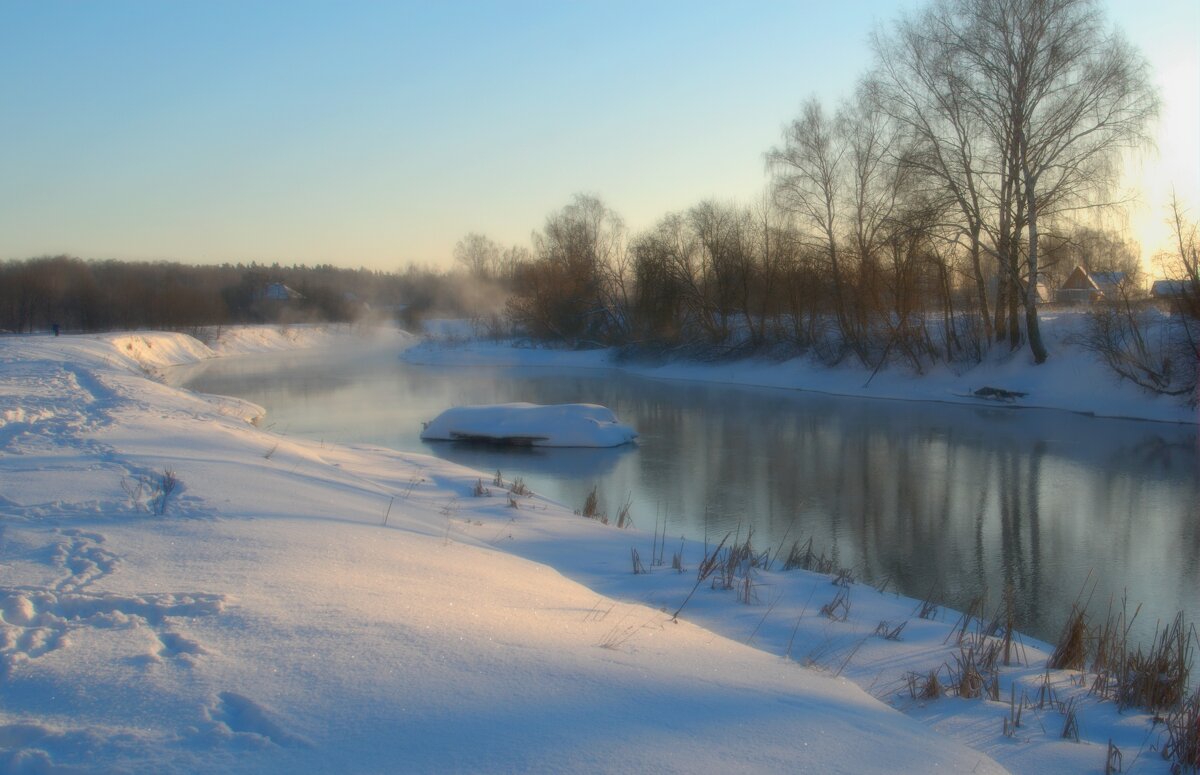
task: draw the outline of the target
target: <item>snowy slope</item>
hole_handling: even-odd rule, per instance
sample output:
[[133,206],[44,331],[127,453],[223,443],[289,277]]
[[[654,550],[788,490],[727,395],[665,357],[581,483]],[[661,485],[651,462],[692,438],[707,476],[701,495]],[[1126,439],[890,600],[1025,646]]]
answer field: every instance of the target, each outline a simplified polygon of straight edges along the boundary
[[[510,495],[504,483],[437,459],[364,446],[334,446],[282,437],[251,425],[257,407],[166,387],[145,377],[142,367],[208,356],[201,345],[175,334],[144,334],[139,338],[0,338],[0,772],[79,771],[555,771],[1049,772],[1102,770],[1109,738],[1141,772],[1165,772],[1151,720],[1080,698],[1082,743],[1060,740],[1062,717],[1056,708],[1037,709],[1013,739],[1000,734],[1007,702],[949,699],[917,703],[903,688],[906,671],[930,669],[949,659],[953,613],[915,619],[913,601],[851,584],[852,616],[837,623],[818,611],[838,590],[826,576],[795,571],[755,573],[751,604],[738,603],[734,592],[695,585],[702,545],[675,545],[687,573],[653,565],[652,536],[599,524],[535,496]],[[1037,644],[1026,644],[1026,665],[1005,670],[1005,681],[1031,687],[1041,674]],[[899,642],[870,635],[882,619],[909,622]],[[1060,699],[1082,694],[1067,674],[1051,676]],[[638,549],[651,573],[632,574],[631,549]],[[383,341],[379,357],[395,357],[395,338]]]

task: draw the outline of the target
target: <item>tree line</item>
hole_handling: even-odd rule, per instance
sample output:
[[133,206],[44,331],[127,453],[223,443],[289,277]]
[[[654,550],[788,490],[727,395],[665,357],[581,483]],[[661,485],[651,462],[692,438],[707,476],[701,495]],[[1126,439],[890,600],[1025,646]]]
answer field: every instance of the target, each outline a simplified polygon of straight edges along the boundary
[[872,35],[873,63],[851,96],[832,108],[810,98],[765,158],[770,185],[762,200],[750,206],[711,200],[663,217],[645,233],[628,235],[620,218],[596,197],[581,195],[548,219],[525,256],[502,251],[477,234],[460,244],[460,261],[483,255],[512,282],[509,316],[526,333],[578,345],[628,343],[654,347],[705,344],[713,351],[783,346],[814,351],[832,363],[850,357],[870,367],[897,356],[919,369],[934,360],[979,359],[997,343],[1014,350],[1026,345],[1039,364],[1049,356],[1039,328],[1038,307],[1045,284],[1080,262],[1092,269],[1137,270],[1137,249],[1121,237],[1088,225],[1088,215],[1111,205],[1124,151],[1144,145],[1159,103],[1144,58],[1107,24],[1096,2],[1087,0],[937,0]]
[[[396,318],[409,325],[426,313],[467,316],[477,308],[476,300],[466,295],[461,278],[413,267],[397,273],[323,266],[261,264],[186,265],[174,262],[87,261],[66,255],[0,262],[0,331],[23,333],[50,330],[54,325],[65,331],[99,331],[147,328],[186,330],[198,327],[240,323],[327,321],[344,322],[367,316]],[[272,298],[269,289],[280,283],[298,294],[290,299]]]

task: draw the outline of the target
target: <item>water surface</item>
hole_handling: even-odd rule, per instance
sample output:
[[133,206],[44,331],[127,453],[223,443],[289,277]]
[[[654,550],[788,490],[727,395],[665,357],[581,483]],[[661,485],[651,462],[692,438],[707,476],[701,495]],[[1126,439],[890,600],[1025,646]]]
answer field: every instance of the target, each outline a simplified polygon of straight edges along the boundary
[[[637,527],[717,542],[732,530],[765,549],[808,540],[865,578],[919,598],[930,594],[960,610],[982,594],[995,606],[1007,585],[1013,588],[1021,629],[1051,642],[1085,585],[1095,611],[1123,598],[1142,605],[1137,630],[1143,636],[1182,608],[1193,622],[1200,621],[1200,469],[1195,426],[1091,418],[1066,412],[840,398],[794,391],[653,380],[607,370],[416,366],[377,350],[370,356],[291,353],[222,359],[170,371],[169,380],[199,391],[239,396],[268,409],[266,424],[278,432],[335,442],[366,442],[433,455],[483,471],[523,478],[537,492],[577,509],[597,485],[602,509],[613,515],[628,498]],[[600,403],[642,434],[638,446],[606,450],[507,450],[419,440],[421,424],[449,406],[513,401]]]

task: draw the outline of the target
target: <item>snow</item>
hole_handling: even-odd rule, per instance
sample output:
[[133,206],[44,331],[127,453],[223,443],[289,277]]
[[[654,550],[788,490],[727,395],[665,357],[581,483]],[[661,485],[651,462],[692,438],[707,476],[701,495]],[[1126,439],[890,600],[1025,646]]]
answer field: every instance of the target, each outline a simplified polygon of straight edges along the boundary
[[[1001,734],[1010,689],[1032,696],[1043,681],[1045,644],[1024,641],[1020,664],[1002,670],[1001,701],[957,699],[918,701],[905,689],[906,675],[953,663],[955,612],[916,618],[917,602],[855,583],[844,588],[853,605],[845,622],[819,612],[842,589],[820,573],[760,569],[750,573],[750,602],[696,579],[704,545],[670,542],[686,571],[675,572],[651,533],[606,526],[538,496],[509,493],[510,483],[430,457],[362,445],[335,445],[280,436],[253,424],[261,408],[167,387],[151,378],[153,369],[223,353],[301,346],[374,348],[389,358],[412,340],[391,332],[366,340],[349,331],[315,330],[289,335],[227,329],[211,347],[178,333],[0,339],[0,772],[147,771],[439,771],[1071,772],[1102,771],[1109,739],[1122,749],[1126,772],[1168,772],[1153,748],[1162,732],[1145,713],[1123,714],[1088,695],[1073,673],[1048,674],[1058,702],[1076,701],[1081,742],[1061,740],[1063,716],[1056,704],[1028,708],[1015,737]],[[907,623],[899,641],[871,634],[883,620]],[[638,551],[650,573],[631,573],[631,550]]]
[[[875,372],[849,359],[832,368],[804,355],[784,360],[756,358],[710,363],[681,360],[659,362],[618,359],[616,351],[599,349],[578,351],[514,345],[510,343],[476,339],[447,342],[432,340],[406,350],[403,356],[409,363],[431,365],[480,365],[518,367],[568,366],[578,368],[617,369],[649,377],[801,390],[845,396],[891,400],[978,404],[998,407],[1059,409],[1099,417],[1116,417],[1178,423],[1200,423],[1200,407],[1189,407],[1177,397],[1153,395],[1114,374],[1096,355],[1070,343],[1084,331],[1086,312],[1068,310],[1041,313],[1041,329],[1051,355],[1044,364],[1035,366],[1027,348],[1011,353],[997,347],[981,364],[937,365],[918,375],[905,366],[893,365]],[[1013,403],[1001,403],[972,396],[975,391],[986,386],[1029,394]]]
[[591,404],[536,405],[529,402],[492,405],[455,407],[443,412],[427,424],[421,434],[421,439],[447,441],[466,440],[548,447],[582,447],[603,448],[620,446],[634,441],[638,434],[628,426],[620,424],[610,408]]

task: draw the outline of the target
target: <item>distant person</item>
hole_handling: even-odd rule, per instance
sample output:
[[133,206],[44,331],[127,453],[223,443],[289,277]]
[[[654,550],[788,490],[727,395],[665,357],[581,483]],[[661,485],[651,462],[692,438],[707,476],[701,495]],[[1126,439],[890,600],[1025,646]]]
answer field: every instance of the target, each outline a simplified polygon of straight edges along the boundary
[[58,337],[60,332],[60,325],[56,322],[51,325],[54,337]]

